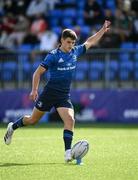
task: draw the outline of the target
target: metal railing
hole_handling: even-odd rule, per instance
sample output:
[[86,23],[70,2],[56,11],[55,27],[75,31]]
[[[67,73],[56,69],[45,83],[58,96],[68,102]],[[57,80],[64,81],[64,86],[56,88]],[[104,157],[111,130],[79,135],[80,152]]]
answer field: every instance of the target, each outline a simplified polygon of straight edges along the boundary
[[[90,50],[78,60],[78,64],[75,77],[74,75],[73,86],[75,88],[92,88],[90,87],[99,88],[125,88],[130,87],[128,88],[133,88],[137,87],[138,83],[138,49],[98,49]],[[15,52],[5,51],[0,51],[0,89],[15,88],[31,88],[32,75],[36,68],[46,55],[46,53],[35,51],[30,52],[20,51]],[[43,85],[47,79],[47,75],[44,75],[40,85]]]

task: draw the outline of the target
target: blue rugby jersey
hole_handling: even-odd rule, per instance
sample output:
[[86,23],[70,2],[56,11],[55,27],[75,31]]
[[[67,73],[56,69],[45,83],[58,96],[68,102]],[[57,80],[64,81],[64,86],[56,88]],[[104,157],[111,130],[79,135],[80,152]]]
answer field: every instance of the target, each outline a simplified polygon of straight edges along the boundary
[[75,72],[77,60],[78,57],[86,52],[86,48],[84,44],[76,46],[69,52],[64,52],[59,49],[52,50],[52,51],[48,53],[44,60],[42,61],[40,65],[45,68],[49,70],[50,74],[50,77],[46,86],[47,87],[57,90],[61,92],[68,93],[70,90],[71,83],[73,76]]

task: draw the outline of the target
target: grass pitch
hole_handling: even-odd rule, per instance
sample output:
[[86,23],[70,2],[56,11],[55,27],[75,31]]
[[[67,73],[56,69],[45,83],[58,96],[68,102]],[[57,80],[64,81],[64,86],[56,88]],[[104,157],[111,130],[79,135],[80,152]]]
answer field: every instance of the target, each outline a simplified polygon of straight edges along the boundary
[[76,124],[75,132],[74,137],[73,144],[82,139],[87,139],[90,145],[90,149],[87,155],[83,158],[84,165],[82,166],[75,165],[75,161],[69,164],[64,164],[64,149],[62,137],[62,124],[46,124],[42,125],[38,125],[32,128],[26,128],[18,129],[15,133],[13,139],[12,144],[8,146],[3,143],[3,136],[7,127],[2,125],[0,127],[0,180],[138,180],[138,125],[113,125],[108,124],[104,125],[100,124],[88,124],[82,125]]

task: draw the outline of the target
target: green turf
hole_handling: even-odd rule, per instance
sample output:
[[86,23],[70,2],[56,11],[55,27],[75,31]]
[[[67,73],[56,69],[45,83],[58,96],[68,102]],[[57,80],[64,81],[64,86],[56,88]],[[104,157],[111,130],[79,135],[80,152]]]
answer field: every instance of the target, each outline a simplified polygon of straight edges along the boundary
[[109,124],[103,125],[76,125],[74,141],[72,142],[74,143],[81,139],[87,139],[90,145],[90,149],[87,155],[83,158],[84,165],[82,166],[75,165],[75,163],[65,164],[63,155],[64,151],[62,137],[62,125],[51,124],[53,125],[35,126],[35,128],[24,128],[20,129],[15,132],[12,144],[8,146],[3,143],[3,137],[5,130],[6,126],[0,126],[0,180],[138,180],[138,125],[107,125]]

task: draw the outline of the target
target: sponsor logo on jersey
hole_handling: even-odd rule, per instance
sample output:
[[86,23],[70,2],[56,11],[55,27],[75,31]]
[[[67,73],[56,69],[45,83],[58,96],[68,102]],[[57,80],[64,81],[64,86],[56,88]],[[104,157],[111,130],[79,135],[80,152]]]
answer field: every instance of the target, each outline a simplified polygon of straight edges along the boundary
[[59,63],[65,62],[64,61],[61,57],[58,62]]
[[76,68],[76,66],[71,66],[69,67],[58,67],[57,70],[62,71],[72,70]]

